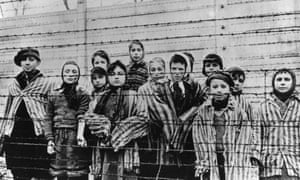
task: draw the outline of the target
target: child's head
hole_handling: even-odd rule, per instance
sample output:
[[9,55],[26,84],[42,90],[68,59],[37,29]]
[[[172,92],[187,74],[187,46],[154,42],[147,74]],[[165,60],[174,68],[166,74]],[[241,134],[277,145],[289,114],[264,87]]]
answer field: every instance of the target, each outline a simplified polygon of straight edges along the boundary
[[107,69],[110,63],[110,60],[108,54],[103,50],[99,50],[95,52],[92,57],[92,66],[95,67],[100,67],[104,69],[104,70],[108,70]]
[[77,84],[79,80],[80,76],[80,69],[78,65],[75,61],[68,61],[63,65],[62,70],[62,79],[65,84]]
[[292,71],[285,68],[279,70],[273,75],[272,82],[273,92],[278,96],[283,96],[290,95],[294,92],[296,84],[296,77],[294,73]]
[[206,82],[206,86],[209,87],[209,92],[213,97],[214,100],[221,101],[225,100],[230,95],[232,87],[234,86],[234,83],[230,75],[227,73],[219,71],[213,73],[207,78]]
[[106,85],[107,81],[107,74],[105,70],[103,68],[99,67],[94,67],[91,71],[91,81],[93,85],[94,89],[100,89]]
[[212,73],[218,71],[223,70],[223,64],[222,59],[219,55],[215,54],[209,54],[204,58],[203,63],[202,73],[206,76],[208,76]]
[[234,86],[232,90],[233,92],[233,94],[240,94],[242,92],[244,83],[245,81],[246,75],[245,77],[245,72],[239,67],[231,67],[227,69],[226,72],[230,73],[231,76],[234,82]]
[[160,80],[158,79],[163,79],[165,76],[165,61],[160,57],[156,57],[151,60],[150,59],[149,66],[149,74],[151,79],[155,81]]
[[20,50],[14,58],[14,61],[16,65],[22,67],[24,71],[29,72],[37,68],[41,61],[38,50],[31,48],[27,48]]
[[132,61],[133,62],[138,62],[142,60],[143,60],[144,56],[144,47],[142,43],[138,40],[135,40],[131,41],[131,42],[129,46],[129,50],[130,58]]
[[121,86],[125,85],[127,77],[127,73],[126,66],[119,60],[116,61],[110,65],[107,71],[108,77],[108,82],[111,87],[123,87]]
[[185,75],[188,65],[188,60],[183,57],[183,56],[179,54],[176,54],[172,56],[170,62],[169,61],[170,67],[171,77],[173,82],[177,82],[182,81]]

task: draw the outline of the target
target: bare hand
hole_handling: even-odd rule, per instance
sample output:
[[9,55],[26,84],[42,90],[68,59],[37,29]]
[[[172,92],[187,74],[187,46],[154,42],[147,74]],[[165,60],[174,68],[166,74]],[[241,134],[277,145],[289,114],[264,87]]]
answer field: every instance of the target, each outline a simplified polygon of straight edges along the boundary
[[55,143],[51,140],[49,141],[48,142],[47,149],[47,153],[51,155],[55,153]]
[[86,139],[82,136],[78,136],[77,139],[77,144],[81,147],[87,147],[87,143]]

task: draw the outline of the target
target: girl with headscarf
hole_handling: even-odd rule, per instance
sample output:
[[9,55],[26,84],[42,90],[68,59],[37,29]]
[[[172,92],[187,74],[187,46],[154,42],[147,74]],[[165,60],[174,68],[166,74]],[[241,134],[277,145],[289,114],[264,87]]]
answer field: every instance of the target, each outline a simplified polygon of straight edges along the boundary
[[148,68],[147,64],[144,60],[145,53],[144,46],[141,41],[137,40],[133,40],[129,45],[129,49],[130,61],[129,65],[127,67],[128,77],[126,85],[125,84],[126,89],[135,90],[133,91],[138,91],[138,88],[148,81]]
[[196,156],[196,165],[195,176],[198,177],[200,176],[207,180],[246,180],[251,179],[253,175],[252,170],[252,165],[250,159],[253,155],[253,151],[250,145],[252,141],[251,136],[252,130],[248,123],[250,123],[245,112],[234,104],[236,103],[231,95],[230,89],[233,87],[233,82],[229,74],[222,72],[215,72],[209,76],[206,82],[207,87],[209,87],[209,92],[212,96],[200,107],[193,123],[193,138]]
[[137,175],[139,172],[139,166],[140,164],[137,144],[134,140],[144,135],[146,130],[144,129],[146,116],[144,112],[137,111],[137,107],[141,107],[137,102],[136,91],[124,90],[124,84],[126,83],[127,75],[126,66],[118,60],[109,66],[107,72],[108,78],[108,86],[104,92],[100,97],[93,111],[93,113],[98,115],[100,117],[93,120],[87,120],[86,124],[94,135],[97,137],[97,146],[100,150],[98,154],[97,160],[101,165],[97,168],[102,180],[122,180],[137,179]]
[[276,71],[272,79],[272,85],[273,91],[269,95],[265,101],[260,104],[259,113],[259,120],[261,120],[262,133],[261,131],[262,138],[261,161],[263,165],[263,169],[261,173],[261,179],[266,180],[278,180],[282,179],[289,180],[296,180],[300,179],[300,150],[299,146],[300,138],[300,127],[299,129],[300,121],[300,101],[299,94],[295,91],[296,81],[296,75],[290,70],[284,68]]
[[89,96],[83,89],[78,86],[78,82],[80,75],[80,67],[73,61],[68,61],[63,65],[62,72],[62,78],[63,82],[60,88],[57,89],[52,92],[48,102],[47,115],[45,126],[45,135],[48,142],[48,153],[53,154],[55,158],[52,159],[50,173],[59,180],[69,179],[70,180],[87,180],[89,171],[89,160],[90,158],[88,148],[78,147],[79,146],[86,146],[86,140],[81,134],[78,125],[83,114],[88,110],[89,104]]

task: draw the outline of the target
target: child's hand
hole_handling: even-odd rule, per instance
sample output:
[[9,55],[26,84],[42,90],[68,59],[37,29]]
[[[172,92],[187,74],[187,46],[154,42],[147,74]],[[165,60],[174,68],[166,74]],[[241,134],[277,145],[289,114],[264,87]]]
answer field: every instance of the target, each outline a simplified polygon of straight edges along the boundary
[[77,144],[81,147],[87,147],[87,143],[86,139],[82,136],[77,136]]
[[55,144],[52,140],[48,141],[47,152],[47,153],[51,155],[55,153]]
[[205,167],[201,166],[197,165],[199,166],[196,166],[195,173],[195,177],[204,177],[202,176],[210,171]]

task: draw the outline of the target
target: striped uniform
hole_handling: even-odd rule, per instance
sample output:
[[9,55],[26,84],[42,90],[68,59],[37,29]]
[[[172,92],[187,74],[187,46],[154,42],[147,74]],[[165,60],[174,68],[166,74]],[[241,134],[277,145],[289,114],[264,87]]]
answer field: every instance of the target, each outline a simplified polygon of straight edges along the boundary
[[19,84],[15,78],[11,84],[8,89],[9,93],[4,114],[4,118],[0,120],[0,135],[3,136],[5,135],[10,136],[14,127],[15,119],[16,112],[22,100],[24,101],[27,109],[30,116],[33,121],[35,134],[38,136],[44,133],[43,127],[46,114],[46,109],[48,94],[50,90],[54,89],[54,83],[47,79],[46,79],[42,74],[38,77],[23,89],[21,89]]
[[[250,136],[252,132],[251,126],[246,114],[243,110],[237,107],[233,98],[231,96],[228,106],[224,109],[225,123],[225,132],[223,138],[224,151],[223,155],[225,159],[224,165],[225,167],[225,179],[238,180],[246,180],[253,176],[250,160],[253,155],[253,151],[250,145],[252,136]],[[215,112],[210,99],[209,99],[199,108],[198,113],[193,123],[193,138],[196,156],[196,168],[204,168],[210,170],[210,180],[216,180],[220,179],[217,161],[216,146],[216,132],[214,124],[214,116]]]
[[149,148],[157,148],[159,153],[157,156],[156,162],[162,164],[166,164],[171,163],[172,160],[165,154],[167,150],[168,152],[170,142],[175,129],[175,124],[178,124],[178,119],[176,115],[175,108],[172,99],[171,93],[169,88],[168,83],[156,84],[150,81],[145,84],[139,88],[138,94],[141,102],[145,103],[146,107],[146,111],[148,115],[149,124],[148,129],[148,140]]
[[[137,143],[136,144],[135,139],[145,136],[147,132],[147,121],[146,123],[147,115],[142,111],[138,111],[137,108],[141,106],[137,102],[137,96],[135,91],[120,90],[116,92],[117,98],[117,109],[114,109],[115,113],[119,115],[112,115],[117,116],[114,122],[113,120],[114,126],[110,128],[111,136],[110,142],[113,149],[100,149],[101,151],[98,153],[99,157],[93,157],[99,159],[96,161],[101,162],[102,167],[102,179],[110,179],[113,175],[117,179],[137,179],[137,174],[139,170],[140,162]],[[110,99],[105,102],[105,100],[108,96],[109,99],[110,92],[108,91],[103,93],[100,97],[96,107],[95,111],[95,113],[101,112],[103,110],[104,106],[108,106]],[[103,112],[104,114],[99,114],[104,115],[112,121],[113,117],[108,117],[109,114],[105,114],[107,112]],[[106,128],[110,126],[105,125],[101,128]],[[109,109],[115,107],[105,107]],[[118,164],[114,163],[118,160]],[[103,107],[97,107],[99,105]],[[95,163],[93,166],[96,167]],[[106,147],[110,148],[110,146]]]
[[264,169],[261,175],[263,177],[269,177],[271,176],[282,175],[282,170],[284,165],[286,166],[287,172],[289,176],[295,176],[300,177],[300,110],[300,100],[299,95],[294,94],[288,99],[286,103],[281,102],[274,94],[271,94],[264,102],[260,104],[259,117],[261,121],[262,133],[262,141],[261,160],[264,166]]
[[232,97],[235,99],[237,107],[239,107],[243,109],[246,113],[248,117],[248,118],[251,122],[252,132],[252,142],[253,148],[251,149],[256,150],[255,151],[253,155],[258,161],[260,158],[260,147],[261,141],[259,133],[260,132],[260,128],[259,121],[257,117],[257,110],[255,110],[253,105],[246,99],[244,95],[236,95]]
[[128,118],[120,120],[116,125],[112,133],[112,137],[111,142],[113,147],[116,149],[123,147],[131,141],[137,138],[145,136],[147,132],[147,113],[145,109],[145,105],[142,101],[138,101],[137,94],[135,91],[126,91],[129,93],[124,96],[127,96],[129,102],[128,103],[129,107],[128,108]]
[[[192,123],[195,116],[197,112],[198,107],[206,100],[206,96],[199,83],[194,80],[189,79],[185,83],[186,91],[189,90],[185,96],[184,102],[182,104],[182,109],[185,111],[180,112],[176,112],[179,119],[180,119],[179,123],[181,123],[176,126],[176,129],[172,138],[172,142],[171,142],[173,146],[176,150],[184,151],[184,147],[189,143],[191,143],[192,142],[188,142],[188,138],[192,130]],[[173,99],[174,102],[177,99]]]

